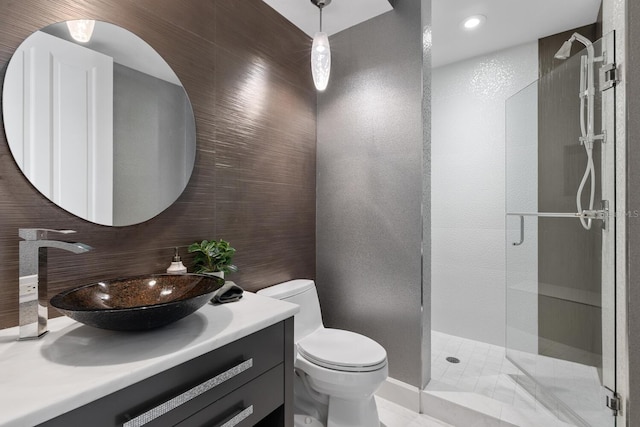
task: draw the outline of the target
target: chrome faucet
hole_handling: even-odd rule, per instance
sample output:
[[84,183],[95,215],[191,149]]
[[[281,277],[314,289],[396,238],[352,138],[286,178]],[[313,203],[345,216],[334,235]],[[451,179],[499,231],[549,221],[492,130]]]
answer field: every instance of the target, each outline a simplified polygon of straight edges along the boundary
[[71,234],[76,232],[71,230],[24,229],[19,229],[19,236],[25,240],[19,241],[19,340],[38,339],[48,332],[47,271],[46,267],[47,257],[47,248],[56,248],[65,250],[75,253],[83,253],[93,249],[89,246],[81,243],[74,243],[48,239],[48,233]]

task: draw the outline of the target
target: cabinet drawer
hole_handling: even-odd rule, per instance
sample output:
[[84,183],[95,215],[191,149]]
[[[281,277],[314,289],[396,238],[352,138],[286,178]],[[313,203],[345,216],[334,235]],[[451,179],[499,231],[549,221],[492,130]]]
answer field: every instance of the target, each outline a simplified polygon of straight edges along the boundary
[[[162,407],[151,416],[144,417],[146,427],[175,425],[210,404],[284,361],[284,323],[281,322],[201,356],[170,369],[41,424],[46,427],[67,427],[71,425],[87,425],[87,420],[91,420],[91,427],[111,427],[120,426],[156,408]],[[188,394],[187,399],[178,399],[180,404],[164,413],[168,406],[161,406],[184,394]],[[203,392],[198,386],[208,382],[211,387]],[[193,389],[200,393],[186,393]],[[235,375],[225,374],[230,369]],[[217,377],[222,377],[215,381],[209,381]],[[242,366],[234,371],[233,367]]]
[[177,427],[208,427],[212,426],[239,427],[251,427],[281,405],[284,398],[284,365],[279,365],[200,411],[177,425]]

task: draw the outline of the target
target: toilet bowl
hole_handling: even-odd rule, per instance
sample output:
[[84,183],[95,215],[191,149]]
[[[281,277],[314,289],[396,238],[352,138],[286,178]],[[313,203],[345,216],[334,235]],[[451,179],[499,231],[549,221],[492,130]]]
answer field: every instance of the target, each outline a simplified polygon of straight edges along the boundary
[[296,371],[294,392],[295,420],[296,426],[300,426],[319,423],[328,427],[379,427],[380,423],[374,398],[374,393],[388,376],[388,369],[386,351],[381,345],[366,336],[345,330],[324,328],[316,289],[313,280],[298,279],[276,285],[260,290],[258,294],[299,304],[301,309],[294,319],[294,337],[296,352],[294,367]]

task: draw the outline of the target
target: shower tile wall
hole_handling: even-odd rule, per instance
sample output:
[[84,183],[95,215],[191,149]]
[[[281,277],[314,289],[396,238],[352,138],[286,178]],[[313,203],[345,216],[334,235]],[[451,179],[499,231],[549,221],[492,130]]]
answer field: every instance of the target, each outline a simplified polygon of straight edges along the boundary
[[[516,350],[537,354],[538,350],[538,220],[534,217],[521,217],[509,214],[506,218],[506,347],[511,350]],[[538,83],[534,82],[506,101],[506,134],[505,141],[506,157],[505,184],[506,209],[507,213],[527,212],[538,212]]]
[[[548,218],[539,221],[538,245],[539,293],[538,310],[539,352],[544,355],[592,365],[601,365],[602,320],[601,299],[601,234],[597,226],[589,231],[584,230],[578,221],[568,221],[562,218]],[[579,104],[577,94],[579,86],[579,76],[577,67],[567,72],[553,74],[551,78],[544,76],[563,63],[552,56],[575,31],[594,41],[602,35],[597,33],[597,25],[593,24],[544,38],[539,40],[539,64],[540,82],[538,88],[538,134],[539,176],[538,199],[540,212],[576,212],[576,192],[583,174],[586,163],[585,149],[579,144]],[[594,151],[594,159],[596,182],[600,182],[601,178],[599,149]],[[599,186],[596,186],[595,203],[601,199]],[[581,200],[585,203],[589,189],[588,183]],[[596,119],[601,112],[597,108]],[[575,48],[574,55],[581,49]]]
[[505,329],[505,230],[505,100],[537,79],[538,57],[537,42],[516,47],[433,69],[432,82],[432,325],[434,330],[499,345],[504,345]]

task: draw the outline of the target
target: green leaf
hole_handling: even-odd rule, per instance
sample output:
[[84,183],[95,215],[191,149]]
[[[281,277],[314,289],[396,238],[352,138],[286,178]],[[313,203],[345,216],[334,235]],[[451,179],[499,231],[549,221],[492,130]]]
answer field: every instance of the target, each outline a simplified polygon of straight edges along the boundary
[[232,259],[236,251],[228,242],[221,239],[219,241],[213,240],[212,241],[204,240],[200,242],[196,242],[188,246],[188,253],[195,253],[193,264],[195,273],[204,273],[220,271],[227,272],[238,272],[238,267],[232,264]]

